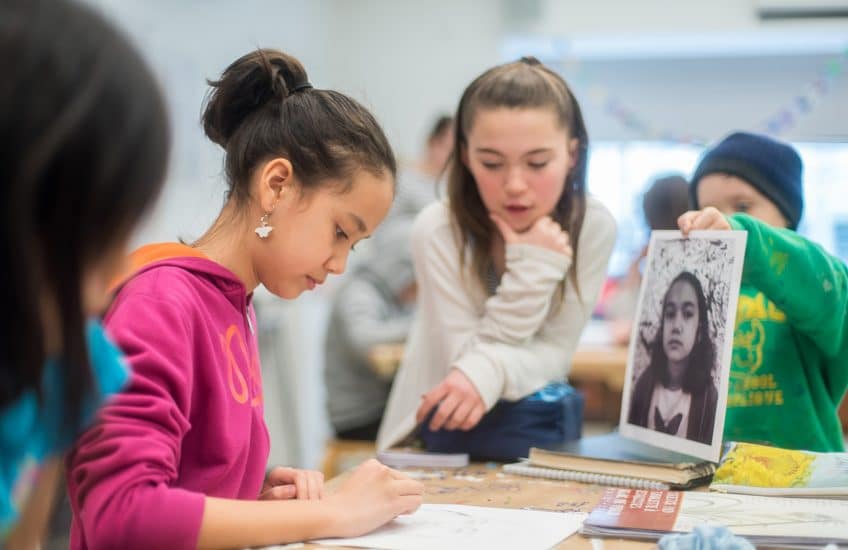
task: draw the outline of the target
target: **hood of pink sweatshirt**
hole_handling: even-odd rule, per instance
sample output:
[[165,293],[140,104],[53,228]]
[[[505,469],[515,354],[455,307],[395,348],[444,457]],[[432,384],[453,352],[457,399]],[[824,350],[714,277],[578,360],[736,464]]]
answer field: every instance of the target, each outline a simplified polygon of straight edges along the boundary
[[176,244],[146,246],[133,254],[133,274],[123,282],[104,320],[107,331],[126,355],[133,372],[129,386],[101,411],[98,424],[83,435],[67,459],[69,493],[74,510],[71,549],[117,548],[196,548],[205,496],[256,500],[262,487],[269,449],[269,437],[263,418],[263,399],[255,316],[251,302],[241,281],[230,271],[187,246]]

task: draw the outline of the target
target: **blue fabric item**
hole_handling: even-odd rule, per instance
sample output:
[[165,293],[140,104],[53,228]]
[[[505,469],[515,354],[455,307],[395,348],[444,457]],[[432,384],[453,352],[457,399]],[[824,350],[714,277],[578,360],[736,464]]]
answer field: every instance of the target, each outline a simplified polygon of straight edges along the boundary
[[0,411],[0,542],[18,517],[20,507],[26,500],[37,479],[39,466],[48,458],[60,454],[72,445],[76,437],[92,420],[95,413],[106,397],[119,391],[128,380],[129,370],[118,348],[110,342],[99,322],[89,321],[86,328],[86,336],[94,385],[97,391],[84,400],[81,424],[69,430],[64,424],[65,418],[63,371],[55,360],[48,360],[45,365],[42,382],[42,400],[40,404],[35,391],[28,391],[11,405]]
[[698,208],[697,187],[701,179],[711,173],[723,173],[735,176],[749,183],[776,205],[786,218],[791,229],[797,229],[803,210],[803,186],[802,181],[803,163],[798,153],[791,145],[762,135],[743,132],[737,132],[728,136],[714,147],[705,153],[695,170],[690,184],[690,197],[693,204]]
[[431,431],[428,427],[431,414],[422,424],[420,436],[427,451],[451,453],[468,453],[473,460],[511,461],[528,455],[530,447],[555,445],[580,438],[582,433],[584,401],[583,395],[568,384],[558,382],[552,383],[518,402],[500,400],[481,420],[476,427],[468,431],[457,430],[453,431],[443,430]]
[[658,547],[662,550],[754,550],[755,548],[748,540],[733,534],[726,526],[716,526],[703,525],[695,527],[693,533],[682,534],[676,533],[663,536],[658,543]]

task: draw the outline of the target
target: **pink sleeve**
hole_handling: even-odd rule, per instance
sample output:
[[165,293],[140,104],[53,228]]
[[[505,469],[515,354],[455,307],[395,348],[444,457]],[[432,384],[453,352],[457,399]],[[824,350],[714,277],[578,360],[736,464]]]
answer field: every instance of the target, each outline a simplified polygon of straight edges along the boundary
[[86,542],[81,546],[93,550],[104,548],[140,549],[159,548],[196,548],[204,506],[204,495],[175,487],[180,471],[180,456],[182,439],[190,427],[188,416],[191,407],[192,371],[191,336],[185,314],[174,303],[166,303],[155,297],[136,294],[120,297],[106,320],[107,328],[116,343],[125,353],[133,371],[130,384],[101,410],[96,424],[81,437],[67,459],[68,490],[75,516],[74,540]]

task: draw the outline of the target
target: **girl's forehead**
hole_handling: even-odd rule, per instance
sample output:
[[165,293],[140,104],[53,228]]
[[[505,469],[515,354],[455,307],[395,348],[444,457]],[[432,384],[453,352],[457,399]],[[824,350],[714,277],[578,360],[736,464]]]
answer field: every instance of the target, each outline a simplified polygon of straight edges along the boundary
[[393,177],[388,174],[377,175],[365,170],[357,170],[351,178],[351,184],[348,190],[341,194],[328,189],[324,190],[322,197],[332,209],[340,214],[351,228],[364,235],[370,235],[376,228],[385,216],[391,206],[394,195]]
[[697,294],[694,286],[689,280],[681,279],[674,282],[669,289],[667,295],[667,299],[671,299],[678,298],[676,299],[693,297]]
[[562,139],[567,133],[560,123],[557,113],[552,109],[538,107],[528,108],[517,108],[498,107],[480,109],[475,113],[467,132],[470,141],[502,141],[534,139],[538,140],[549,139]]

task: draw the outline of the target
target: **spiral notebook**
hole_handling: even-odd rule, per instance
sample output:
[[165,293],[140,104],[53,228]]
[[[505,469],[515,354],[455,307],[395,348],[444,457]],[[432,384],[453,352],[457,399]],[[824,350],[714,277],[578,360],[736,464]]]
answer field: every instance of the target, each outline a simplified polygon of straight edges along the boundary
[[548,468],[530,465],[527,460],[516,463],[506,464],[502,467],[505,473],[517,475],[565,481],[573,481],[591,484],[638,489],[667,490],[671,488],[670,484],[643,479],[618,475],[610,475]]
[[505,467],[505,472],[531,476],[642,489],[686,489],[709,483],[715,470],[715,463],[653,447],[637,441],[627,439],[614,432],[609,434],[589,437],[551,449],[531,448],[528,461]]

